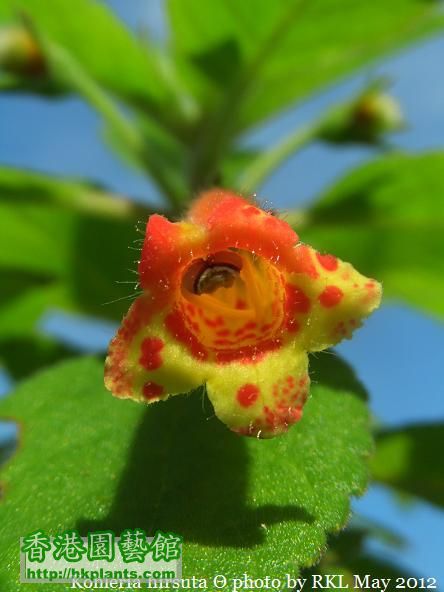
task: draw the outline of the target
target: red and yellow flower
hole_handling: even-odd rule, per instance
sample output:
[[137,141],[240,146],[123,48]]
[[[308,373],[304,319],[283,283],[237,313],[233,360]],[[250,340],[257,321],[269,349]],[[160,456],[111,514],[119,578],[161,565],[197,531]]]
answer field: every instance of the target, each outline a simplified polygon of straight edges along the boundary
[[284,221],[230,191],[215,189],[203,194],[193,205],[185,221],[174,223],[159,215],[149,217],[139,268],[140,283],[144,292],[132,305],[110,347],[105,370],[105,385],[115,396],[151,403],[204,385],[218,417],[233,431],[249,436],[270,437],[284,432],[301,417],[309,389],[308,352],[320,351],[348,337],[380,303],[381,287],[377,282],[361,275],[350,265],[301,243],[292,228]]

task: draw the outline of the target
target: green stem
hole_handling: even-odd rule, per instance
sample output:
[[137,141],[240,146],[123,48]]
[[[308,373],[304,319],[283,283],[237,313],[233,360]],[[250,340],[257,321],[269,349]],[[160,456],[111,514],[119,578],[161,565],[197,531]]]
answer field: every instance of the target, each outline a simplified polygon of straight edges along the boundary
[[298,129],[286,137],[281,142],[271,149],[259,155],[244,171],[237,184],[240,190],[248,194],[254,192],[275,169],[291,155],[312,141],[316,139],[321,123],[317,121]]
[[54,75],[69,88],[77,92],[99,112],[120,140],[140,163],[146,168],[172,206],[177,209],[182,205],[185,196],[184,185],[178,175],[171,174],[158,160],[155,154],[147,145],[144,137],[139,130],[123,113],[95,81],[89,76],[69,53],[54,44],[45,44],[46,55],[50,62]]
[[357,103],[371,90],[376,88],[374,82],[356,97],[333,106],[316,120],[292,132],[271,149],[258,155],[244,171],[240,177],[237,184],[240,190],[246,193],[251,193],[258,189],[267,177],[281,164],[293,154],[311,142],[317,140],[342,142],[353,141],[354,137],[350,137],[350,127],[353,123],[353,113]]
[[235,79],[225,96],[219,109],[209,117],[204,126],[202,136],[197,142],[190,177],[190,184],[193,189],[199,190],[214,183],[214,177],[221,159],[236,131],[239,114],[256,80],[261,69],[269,57],[281,44],[290,30],[296,16],[305,5],[307,0],[300,0],[295,3],[290,4],[290,8],[280,18],[248,64]]

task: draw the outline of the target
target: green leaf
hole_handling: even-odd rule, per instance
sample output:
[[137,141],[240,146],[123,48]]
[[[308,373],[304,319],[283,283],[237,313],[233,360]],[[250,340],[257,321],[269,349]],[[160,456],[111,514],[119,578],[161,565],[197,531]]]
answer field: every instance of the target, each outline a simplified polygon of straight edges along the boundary
[[69,213],[50,206],[25,203],[5,203],[0,197],[0,218],[2,222],[2,231],[0,235],[0,268],[25,270],[34,275],[38,274],[50,277],[63,275],[70,253],[69,246],[75,231],[74,217]]
[[[168,9],[176,51],[181,56],[186,55],[213,89],[219,90],[219,99],[233,101],[232,112],[225,110],[228,117],[236,117],[234,110],[240,105],[241,111],[237,127],[243,129],[268,117],[375,58],[414,38],[440,29],[444,24],[444,18],[437,3],[420,0],[393,0],[388,11],[383,0],[368,2],[364,0],[316,0],[305,2],[298,0],[245,0],[241,3],[234,0],[187,0],[168,0]],[[227,89],[233,86],[239,88],[239,93],[227,94]],[[195,87],[202,92],[202,82]],[[233,67],[227,71],[227,62]]]
[[[393,563],[382,559],[367,552],[366,545],[371,537],[375,536],[375,530],[371,524],[369,528],[357,528],[349,527],[344,531],[329,538],[329,547],[320,564],[309,570],[304,571],[303,576],[311,578],[315,573],[324,576],[323,584],[327,583],[325,576],[330,575],[335,576],[327,590],[342,589],[366,589],[365,584],[359,586],[359,581],[354,579],[358,576],[362,582],[368,574],[369,582],[367,589],[372,589],[372,585],[377,578],[390,578],[387,588],[388,591],[396,590],[397,578],[415,577],[414,573],[408,572]],[[341,574],[343,587],[339,587],[338,574]],[[398,538],[390,533],[390,538]],[[381,528],[378,524],[377,531]],[[380,538],[378,532],[376,538]]]
[[[53,179],[44,175],[0,168],[0,214],[3,224],[0,240],[0,276],[6,289],[11,292],[10,298],[3,298],[4,311],[0,311],[0,332],[17,335],[22,334],[30,323],[34,323],[48,304],[54,307],[95,314],[107,318],[120,318],[128,308],[128,302],[119,301],[109,305],[104,304],[134,294],[134,284],[118,285],[118,281],[136,281],[127,269],[135,270],[139,243],[133,244],[139,237],[134,226],[137,220],[145,220],[149,211],[85,183]],[[22,278],[23,289],[14,289],[18,273]]]
[[98,190],[78,182],[67,182],[30,172],[4,168],[0,168],[0,217],[3,223],[0,239],[0,267],[23,270],[35,275],[39,274],[47,277],[62,276],[69,270],[69,263],[72,258],[72,244],[76,234],[76,223],[83,217],[78,213],[94,215],[104,213],[124,217],[132,208],[120,199],[115,201]]
[[0,281],[2,288],[0,299],[0,361],[6,368],[9,374],[14,378],[21,378],[30,374],[41,367],[60,359],[66,355],[68,350],[64,347],[43,336],[38,326],[39,321],[48,308],[59,308],[67,310],[75,307],[65,289],[60,283],[48,281],[29,273],[0,269]]
[[[347,367],[331,355],[314,364],[314,385],[302,421],[285,436],[265,441],[238,437],[219,422],[198,392],[149,407],[115,399],[103,389],[103,363],[92,358],[76,359],[39,374],[19,387],[18,391],[1,403],[0,413],[18,420],[21,427],[21,442],[15,457],[7,464],[2,477],[6,484],[6,495],[0,507],[0,559],[3,565],[18,566],[18,537],[39,528],[53,534],[74,526],[84,533],[105,527],[119,532],[125,528],[142,527],[150,533],[157,529],[174,531],[184,537],[184,576],[213,576],[222,571],[229,577],[246,571],[256,576],[297,573],[299,566],[311,564],[317,560],[326,543],[326,533],[342,528],[349,514],[349,496],[363,493],[368,475],[366,460],[371,448],[368,415],[362,389]],[[19,590],[17,566],[6,575],[8,592]],[[56,590],[57,586],[47,586],[46,591]]]
[[39,370],[68,357],[73,355],[73,350],[63,345],[55,342],[51,339],[41,335],[29,334],[29,335],[17,338],[6,338],[2,337],[0,341],[0,363],[4,366],[11,377],[16,380],[20,380],[33,374]]
[[[77,221],[75,236],[72,245],[71,258],[67,283],[68,290],[80,311],[104,318],[111,318],[120,320],[127,311],[131,302],[140,292],[138,288],[137,263],[140,253],[142,235],[138,234],[133,224],[129,224],[127,221],[92,217],[83,217]],[[145,220],[141,220],[139,225],[143,227]]]
[[7,202],[13,202],[42,205],[55,205],[65,210],[121,218],[129,217],[136,214],[138,210],[137,206],[120,196],[106,192],[101,187],[90,182],[75,180],[63,179],[28,170],[17,169],[8,167],[0,167],[0,203]]
[[357,534],[362,536],[362,540],[366,537],[370,537],[388,546],[400,549],[405,548],[407,543],[404,537],[387,526],[377,521],[355,514],[348,528],[348,532]]
[[[399,584],[405,583],[408,578],[413,578],[418,579],[420,576],[412,569],[397,565],[393,562],[378,557],[371,554],[364,553],[359,557],[354,560],[349,562],[347,566],[349,573],[360,575],[361,582],[364,581],[367,574],[371,574],[369,579],[371,583],[380,578],[388,579],[387,592],[393,592],[400,589]],[[336,573],[338,572],[331,568],[330,573]],[[402,577],[402,581],[397,579]]]
[[429,153],[415,156],[397,154],[381,158],[355,170],[340,181],[308,212],[305,222],[295,226],[304,242],[311,244],[320,250],[330,252],[353,263],[360,271],[383,282],[385,296],[404,300],[417,307],[440,315],[444,315],[444,277],[441,271],[444,254],[444,178],[442,173],[444,165],[444,153]]
[[420,497],[440,507],[444,507],[444,477],[442,471],[441,451],[444,447],[444,423],[433,423],[431,424],[415,425],[394,429],[383,430],[377,434],[377,445],[376,452],[371,465],[374,478],[381,483],[394,488],[400,492]]
[[[320,569],[316,569],[307,574],[304,573],[304,577],[310,577],[314,574],[321,574],[324,576],[323,583],[327,584],[328,580],[324,577],[328,575],[333,576],[331,584],[323,590],[337,590],[364,589],[368,581],[368,589],[372,589],[372,583],[377,588],[380,583],[380,579],[383,578],[387,581],[387,586],[385,590],[388,592],[399,590],[399,584],[405,583],[408,578],[418,578],[419,576],[413,572],[407,571],[396,564],[368,553],[364,553],[352,559],[344,557],[342,562],[337,560],[327,567]],[[343,575],[342,581],[343,587],[338,587],[339,581],[337,577],[339,573]],[[402,581],[397,579],[402,577]]]
[[[0,342],[6,338],[14,338],[27,336],[31,333],[35,333],[35,328],[38,321],[49,305],[53,308],[56,308],[68,310],[75,307],[74,306],[62,285],[55,283],[51,283],[44,286],[32,287],[16,295],[7,302],[3,303],[0,307]],[[10,274],[4,274],[0,272],[0,278],[5,282]]]

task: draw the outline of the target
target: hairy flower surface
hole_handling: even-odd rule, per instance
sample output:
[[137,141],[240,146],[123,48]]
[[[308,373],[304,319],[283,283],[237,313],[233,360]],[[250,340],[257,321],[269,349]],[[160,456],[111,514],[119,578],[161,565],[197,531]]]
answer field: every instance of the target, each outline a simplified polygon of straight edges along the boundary
[[301,417],[309,389],[308,352],[320,351],[348,337],[380,303],[381,287],[377,282],[361,275],[350,265],[301,243],[292,228],[284,221],[230,191],[215,189],[203,194],[193,205],[185,221],[174,223],[159,215],[149,217],[139,267],[140,283],[144,292],[132,305],[110,347],[105,368],[105,385],[115,396],[149,403],[205,385],[217,416],[233,431],[249,436],[272,437],[284,432]]

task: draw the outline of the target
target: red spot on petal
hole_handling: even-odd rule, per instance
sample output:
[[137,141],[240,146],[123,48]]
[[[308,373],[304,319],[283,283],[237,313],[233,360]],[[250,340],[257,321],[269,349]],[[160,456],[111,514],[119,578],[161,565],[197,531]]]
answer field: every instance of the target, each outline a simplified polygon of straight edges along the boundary
[[224,324],[224,320],[223,318],[219,316],[214,319],[204,318],[204,323],[209,327],[214,328],[218,326],[223,326]]
[[302,290],[296,286],[289,284],[287,284],[285,288],[286,292],[286,310],[285,315],[286,317],[285,326],[288,331],[294,333],[300,329],[300,323],[293,317],[297,314],[304,314],[308,313],[311,307],[311,303],[310,300]]
[[219,338],[221,339],[215,339],[214,341],[214,345],[218,346],[222,346],[233,345],[233,342],[229,340],[224,338]]
[[294,333],[298,332],[300,328],[300,324],[297,320],[293,318],[289,318],[286,323],[285,328],[286,326],[287,331]]
[[148,382],[143,385],[143,387],[142,391],[145,398],[150,399],[156,398],[164,394],[164,387],[154,382]]
[[186,307],[191,316],[194,316],[196,313],[195,305],[194,307],[193,304],[189,303],[187,303]]
[[316,253],[317,258],[322,267],[328,271],[335,271],[338,267],[338,263],[337,259],[333,255]]
[[203,360],[207,359],[208,354],[205,348],[194,335],[186,326],[180,312],[176,309],[165,318],[165,325],[167,329],[175,339],[187,347],[193,357]]
[[255,340],[258,338],[256,334],[251,332],[242,336],[241,339],[245,341],[246,340]]
[[241,327],[235,331],[234,334],[237,338],[238,337],[245,333],[245,331],[244,327]]
[[239,310],[243,310],[247,308],[247,306],[246,302],[240,299],[239,299],[236,301],[235,308]]
[[259,389],[255,384],[247,383],[238,389],[237,394],[237,400],[242,407],[248,407],[255,403],[260,393]]
[[291,284],[286,284],[286,308],[289,315],[291,316],[297,313],[304,314],[308,313],[310,309],[311,305],[310,299],[306,295],[300,288]]
[[339,287],[332,285],[325,287],[323,292],[319,296],[319,300],[322,306],[329,308],[333,307],[339,304],[343,297],[343,292]]
[[224,329],[216,331],[216,335],[220,337],[225,337],[229,335],[231,333],[229,329]]
[[162,358],[160,353],[164,346],[164,344],[162,340],[158,338],[146,338],[142,341],[141,348],[141,355],[139,359],[140,364],[147,370],[155,370],[162,366]]

